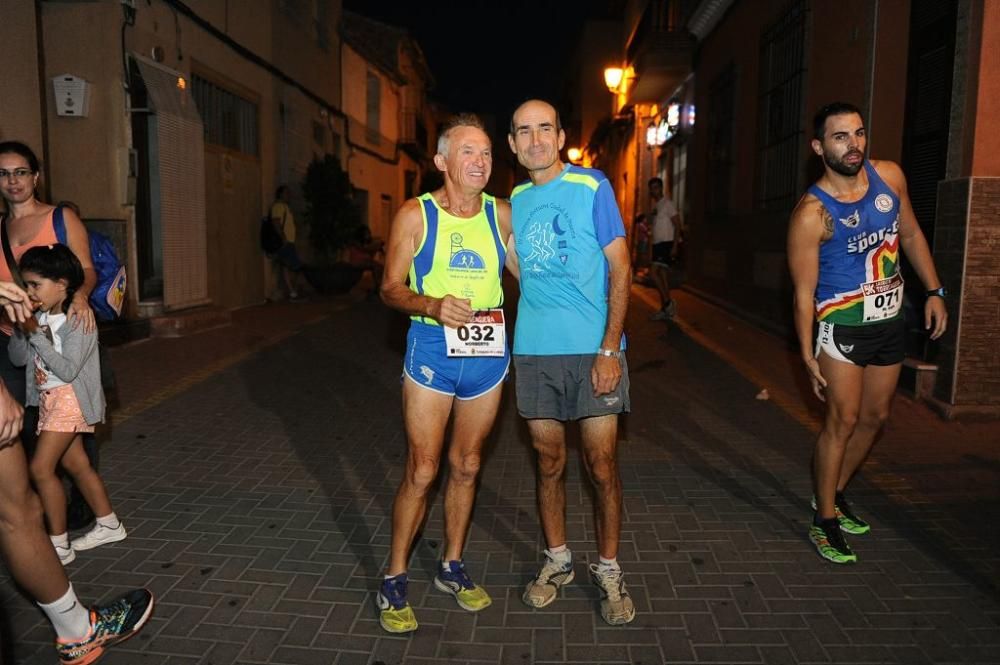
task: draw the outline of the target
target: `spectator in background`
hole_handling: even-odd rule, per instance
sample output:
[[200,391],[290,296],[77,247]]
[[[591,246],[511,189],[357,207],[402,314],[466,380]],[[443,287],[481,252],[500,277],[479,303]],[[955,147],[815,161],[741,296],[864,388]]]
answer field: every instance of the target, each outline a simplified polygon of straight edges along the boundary
[[366,271],[371,271],[373,287],[369,294],[371,296],[377,295],[380,290],[384,265],[384,242],[380,239],[373,239],[369,228],[365,226],[360,229],[358,240],[348,247],[348,263],[360,269],[362,274]]
[[304,265],[299,256],[295,245],[296,235],[296,227],[294,217],[290,208],[291,192],[287,185],[282,184],[276,189],[275,198],[270,211],[270,218],[272,223],[283,238],[283,244],[273,256],[290,300],[294,302],[302,300],[297,286],[301,288]]

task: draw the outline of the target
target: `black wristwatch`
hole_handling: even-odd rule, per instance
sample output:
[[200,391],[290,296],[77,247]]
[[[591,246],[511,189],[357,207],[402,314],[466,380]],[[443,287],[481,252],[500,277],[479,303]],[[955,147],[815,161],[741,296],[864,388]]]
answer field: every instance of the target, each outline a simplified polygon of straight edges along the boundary
[[948,294],[946,288],[942,286],[935,289],[927,290],[925,295],[928,297],[937,296],[945,299]]

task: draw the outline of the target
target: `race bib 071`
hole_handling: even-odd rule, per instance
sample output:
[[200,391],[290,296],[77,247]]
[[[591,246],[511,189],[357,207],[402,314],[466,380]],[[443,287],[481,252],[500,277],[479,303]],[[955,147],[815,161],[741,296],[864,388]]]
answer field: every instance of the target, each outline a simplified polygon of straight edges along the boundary
[[862,290],[864,298],[864,322],[882,321],[894,318],[901,310],[903,294],[903,281],[901,275],[897,273],[891,277],[862,284]]
[[504,356],[506,351],[505,327],[503,309],[489,309],[475,312],[469,322],[457,328],[444,326],[448,355],[450,357]]

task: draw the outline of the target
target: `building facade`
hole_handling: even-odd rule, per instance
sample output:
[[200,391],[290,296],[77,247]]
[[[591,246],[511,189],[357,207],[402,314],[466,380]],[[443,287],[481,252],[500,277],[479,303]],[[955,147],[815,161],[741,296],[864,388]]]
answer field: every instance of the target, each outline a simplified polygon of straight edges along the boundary
[[427,91],[434,82],[418,44],[405,30],[345,10],[342,25],[342,74],[348,143],[347,168],[354,190],[355,200],[374,238],[387,239],[392,219],[402,202],[419,194],[432,165],[438,116],[435,106],[428,100]]
[[633,213],[647,205],[645,182],[648,175],[662,175],[688,226],[684,277],[688,288],[778,333],[792,335],[791,285],[786,266],[785,241],[790,210],[823,169],[809,148],[813,112],[833,100],[851,101],[865,112],[870,158],[898,161],[906,173],[914,210],[933,251],[939,272],[949,291],[950,330],[941,341],[931,343],[922,329],[923,286],[907,266],[908,357],[904,375],[931,371],[935,380],[922,394],[948,414],[978,413],[1000,415],[1000,353],[991,341],[1000,331],[1000,289],[997,246],[1000,224],[995,208],[1000,172],[995,126],[1000,118],[997,97],[1000,38],[1000,3],[984,0],[902,0],[895,2],[796,0],[768,3],[745,0],[636,0],[628,4],[619,66],[624,70],[615,114],[592,143],[596,163],[611,172],[625,211]]
[[[269,285],[268,264],[258,246],[258,226],[278,183],[289,183],[295,192],[307,165],[314,157],[339,153],[345,126],[340,97],[339,0],[262,0],[253,6],[212,0],[129,2],[110,0],[77,3],[0,0],[0,41],[19,47],[0,77],[6,100],[0,107],[0,138],[26,141],[43,157],[44,194],[51,200],[73,200],[81,207],[86,224],[113,237],[129,273],[127,317],[141,317],[208,304],[227,309],[263,301]],[[83,89],[87,108],[74,97]]]

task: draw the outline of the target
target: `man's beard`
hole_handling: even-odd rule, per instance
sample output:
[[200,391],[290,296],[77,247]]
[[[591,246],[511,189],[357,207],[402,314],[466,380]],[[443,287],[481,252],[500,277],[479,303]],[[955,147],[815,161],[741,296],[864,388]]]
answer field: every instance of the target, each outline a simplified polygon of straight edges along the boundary
[[859,155],[861,158],[856,165],[850,165],[840,160],[833,158],[824,152],[823,157],[824,163],[831,169],[837,173],[846,176],[855,176],[862,168],[864,160],[864,155],[859,151],[853,150],[845,153],[844,158],[851,155]]

